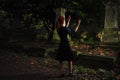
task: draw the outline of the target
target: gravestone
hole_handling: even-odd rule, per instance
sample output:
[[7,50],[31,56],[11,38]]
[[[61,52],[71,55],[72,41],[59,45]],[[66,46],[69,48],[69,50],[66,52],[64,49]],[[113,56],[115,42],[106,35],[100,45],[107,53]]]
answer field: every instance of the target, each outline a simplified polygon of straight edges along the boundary
[[115,2],[110,1],[106,4],[105,11],[105,21],[104,28],[102,34],[103,32],[102,41],[103,42],[111,42],[109,43],[114,42],[116,42],[114,43],[119,42],[118,29],[119,31],[118,24],[118,8],[117,4],[113,3]]

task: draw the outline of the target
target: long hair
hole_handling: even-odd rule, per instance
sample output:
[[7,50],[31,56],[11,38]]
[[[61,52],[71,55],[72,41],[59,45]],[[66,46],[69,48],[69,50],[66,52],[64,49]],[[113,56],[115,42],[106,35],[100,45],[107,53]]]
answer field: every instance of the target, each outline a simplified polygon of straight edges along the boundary
[[65,18],[63,16],[59,16],[56,24],[56,28],[59,29],[64,23]]

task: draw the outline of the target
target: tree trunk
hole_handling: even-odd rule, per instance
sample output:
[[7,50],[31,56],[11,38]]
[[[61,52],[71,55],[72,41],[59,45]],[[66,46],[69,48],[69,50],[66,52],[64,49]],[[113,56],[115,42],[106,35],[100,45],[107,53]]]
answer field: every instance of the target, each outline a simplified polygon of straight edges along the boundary
[[[57,8],[54,10],[56,14],[56,18],[55,23],[57,23],[56,22],[59,16],[61,16],[65,17],[65,15],[66,9],[64,8]],[[55,40],[59,40],[59,38],[57,34],[56,28],[56,24],[55,24],[55,31],[54,29],[53,39]],[[64,21],[64,26],[66,24]]]

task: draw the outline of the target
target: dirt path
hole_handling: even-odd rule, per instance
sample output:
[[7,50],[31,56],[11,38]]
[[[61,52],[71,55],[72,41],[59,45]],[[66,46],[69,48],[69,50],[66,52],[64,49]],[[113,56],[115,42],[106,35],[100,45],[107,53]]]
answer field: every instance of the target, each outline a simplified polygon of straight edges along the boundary
[[21,53],[16,53],[10,50],[5,50],[3,51],[4,50],[0,51],[0,80],[60,80],[58,79],[62,80],[66,80],[66,78],[58,78],[59,73],[58,70],[57,62],[54,60],[47,58],[49,59],[34,57],[30,57],[26,56]]

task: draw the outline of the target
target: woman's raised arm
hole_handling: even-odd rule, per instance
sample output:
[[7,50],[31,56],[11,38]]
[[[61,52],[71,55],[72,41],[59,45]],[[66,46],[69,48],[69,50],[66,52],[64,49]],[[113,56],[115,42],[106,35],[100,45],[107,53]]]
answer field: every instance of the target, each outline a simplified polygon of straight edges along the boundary
[[74,31],[76,32],[78,29],[80,25],[81,21],[81,19],[78,19],[77,22],[77,24]]
[[66,28],[67,27],[68,27],[70,23],[71,17],[70,15],[67,20]]

